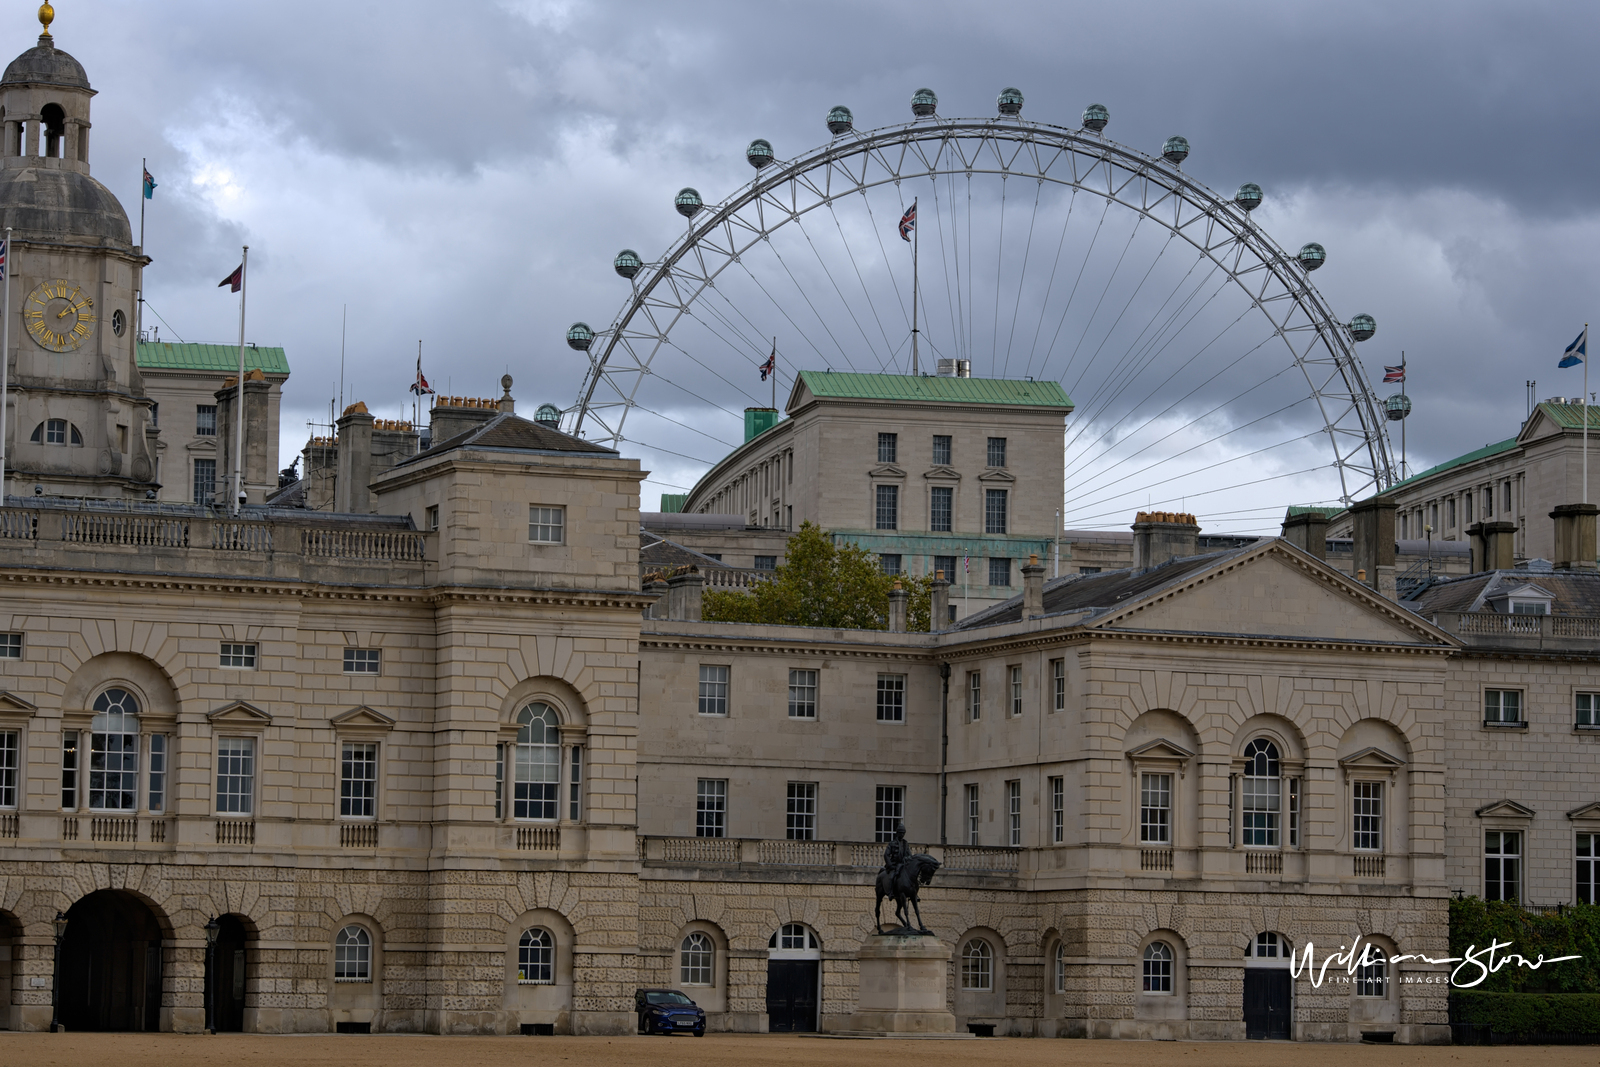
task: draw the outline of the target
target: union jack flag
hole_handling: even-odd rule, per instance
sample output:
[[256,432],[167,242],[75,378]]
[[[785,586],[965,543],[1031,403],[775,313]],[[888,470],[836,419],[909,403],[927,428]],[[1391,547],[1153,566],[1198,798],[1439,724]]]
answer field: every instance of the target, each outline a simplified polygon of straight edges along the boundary
[[915,200],[913,204],[903,215],[899,223],[899,233],[903,240],[910,242],[912,239],[911,234],[916,229],[917,219],[917,206]]
[[760,380],[764,382],[768,379],[769,375],[775,373],[775,364],[776,352],[774,346],[772,353],[767,361],[759,366]]
[[1385,376],[1383,380],[1384,384],[1395,383],[1403,383],[1406,379],[1405,365],[1396,366],[1385,365]]
[[417,396],[435,394],[435,390],[431,388],[421,369],[419,353],[416,372],[416,380],[408,389]]
[[0,279],[4,279],[7,266],[7,261],[9,250],[9,241],[0,240]]

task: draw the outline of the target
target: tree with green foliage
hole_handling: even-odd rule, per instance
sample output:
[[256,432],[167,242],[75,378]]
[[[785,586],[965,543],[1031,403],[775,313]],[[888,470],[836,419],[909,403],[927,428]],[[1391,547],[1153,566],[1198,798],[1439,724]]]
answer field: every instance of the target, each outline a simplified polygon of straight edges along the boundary
[[855,544],[838,544],[819,526],[807,521],[787,541],[785,563],[747,591],[710,589],[703,594],[702,616],[704,620],[878,630],[887,630],[889,593],[897,581],[908,592],[908,630],[926,632],[929,628],[931,579],[884,573],[877,558]]

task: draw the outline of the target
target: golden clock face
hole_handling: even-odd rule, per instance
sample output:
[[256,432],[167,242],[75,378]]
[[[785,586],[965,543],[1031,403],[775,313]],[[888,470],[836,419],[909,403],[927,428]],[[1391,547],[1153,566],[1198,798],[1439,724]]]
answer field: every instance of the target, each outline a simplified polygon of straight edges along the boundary
[[55,352],[64,352],[76,349],[91,336],[96,319],[92,300],[77,286],[61,279],[40,284],[24,299],[23,318],[27,331],[42,347]]

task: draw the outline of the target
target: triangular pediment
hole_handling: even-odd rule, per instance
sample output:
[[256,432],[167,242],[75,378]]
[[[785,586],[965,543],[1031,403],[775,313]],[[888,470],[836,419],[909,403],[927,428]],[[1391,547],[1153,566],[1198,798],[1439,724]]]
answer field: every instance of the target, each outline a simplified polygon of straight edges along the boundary
[[1146,760],[1163,759],[1167,760],[1186,761],[1194,756],[1194,753],[1164,738],[1158,738],[1127,751],[1126,756]]
[[37,711],[37,706],[23,698],[6,690],[0,690],[0,712],[21,712],[30,714]]
[[1454,645],[1456,641],[1437,627],[1283,540],[1275,539],[1243,552],[1219,553],[1213,565],[1196,567],[1175,566],[1171,583],[1145,585],[1092,625],[1105,628],[1362,642],[1367,644]]
[[1376,747],[1368,747],[1341,759],[1337,762],[1347,770],[1360,769],[1391,771],[1405,766],[1407,761]]
[[1600,820],[1600,800],[1572,810],[1566,813],[1569,820]]
[[924,473],[924,478],[931,480],[942,480],[959,481],[963,476],[953,468],[948,466],[935,466]]
[[978,480],[984,482],[991,482],[1014,483],[1016,480],[1015,476],[1004,470],[990,470],[978,476]]
[[906,478],[906,471],[892,464],[883,464],[869,469],[869,477],[878,478]]
[[1474,814],[1480,818],[1491,817],[1529,819],[1533,818],[1536,814],[1534,810],[1514,801],[1508,799],[1496,802],[1477,809]]
[[209,712],[206,717],[214,724],[235,724],[266,725],[271,723],[271,717],[269,713],[247,702],[235,701]]
[[364,705],[359,705],[332,717],[329,722],[336,727],[351,728],[390,729],[396,724],[395,719]]

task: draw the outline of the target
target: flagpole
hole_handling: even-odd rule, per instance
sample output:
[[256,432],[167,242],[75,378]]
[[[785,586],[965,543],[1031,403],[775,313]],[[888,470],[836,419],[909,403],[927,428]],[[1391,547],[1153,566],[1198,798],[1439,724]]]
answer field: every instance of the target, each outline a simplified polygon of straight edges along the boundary
[[11,245],[12,228],[8,226],[5,230],[3,263],[0,267],[4,272],[3,323],[0,327],[0,507],[4,504],[8,479],[7,466],[7,415],[10,347],[9,342],[9,329],[11,306],[9,297],[11,277],[15,262],[14,250]]
[[[1406,458],[1406,423],[1403,418],[1401,422],[1402,430],[1402,466],[1401,474],[1402,480],[1408,476]],[[1406,397],[1406,356],[1402,350],[1401,378],[1402,390],[1402,397]]]
[[776,373],[776,339],[775,335],[773,339],[772,358],[771,384],[772,390],[772,407],[776,412],[776,404],[775,395],[777,374]]
[[[142,157],[141,166],[140,201],[141,208],[140,219],[140,239],[139,246],[141,257],[144,253],[145,233],[146,187],[146,175],[148,174],[147,157]],[[142,292],[142,268],[140,268],[134,343],[135,353],[135,361],[137,361],[137,346],[142,336],[142,307],[144,302]]]
[[241,289],[237,392],[236,406],[234,414],[234,440],[233,451],[234,485],[231,503],[231,515],[238,516],[242,491],[242,448],[244,413],[244,380],[245,318],[247,291],[247,272],[248,246],[243,246],[240,274]]
[[[919,226],[913,225],[913,303],[912,326],[912,367],[913,377],[918,373],[918,303],[919,295],[918,276]],[[914,196],[912,213],[916,212],[918,200]]]
[[1587,387],[1587,370],[1588,366],[1586,350],[1588,322],[1586,322],[1583,335],[1585,352],[1583,361],[1584,371],[1584,381],[1580,407],[1583,418],[1583,427],[1582,448],[1583,452],[1582,469],[1583,486],[1582,493],[1582,503],[1587,504],[1589,500],[1588,455],[1587,441],[1588,435],[1588,421],[1587,410],[1589,393]]

